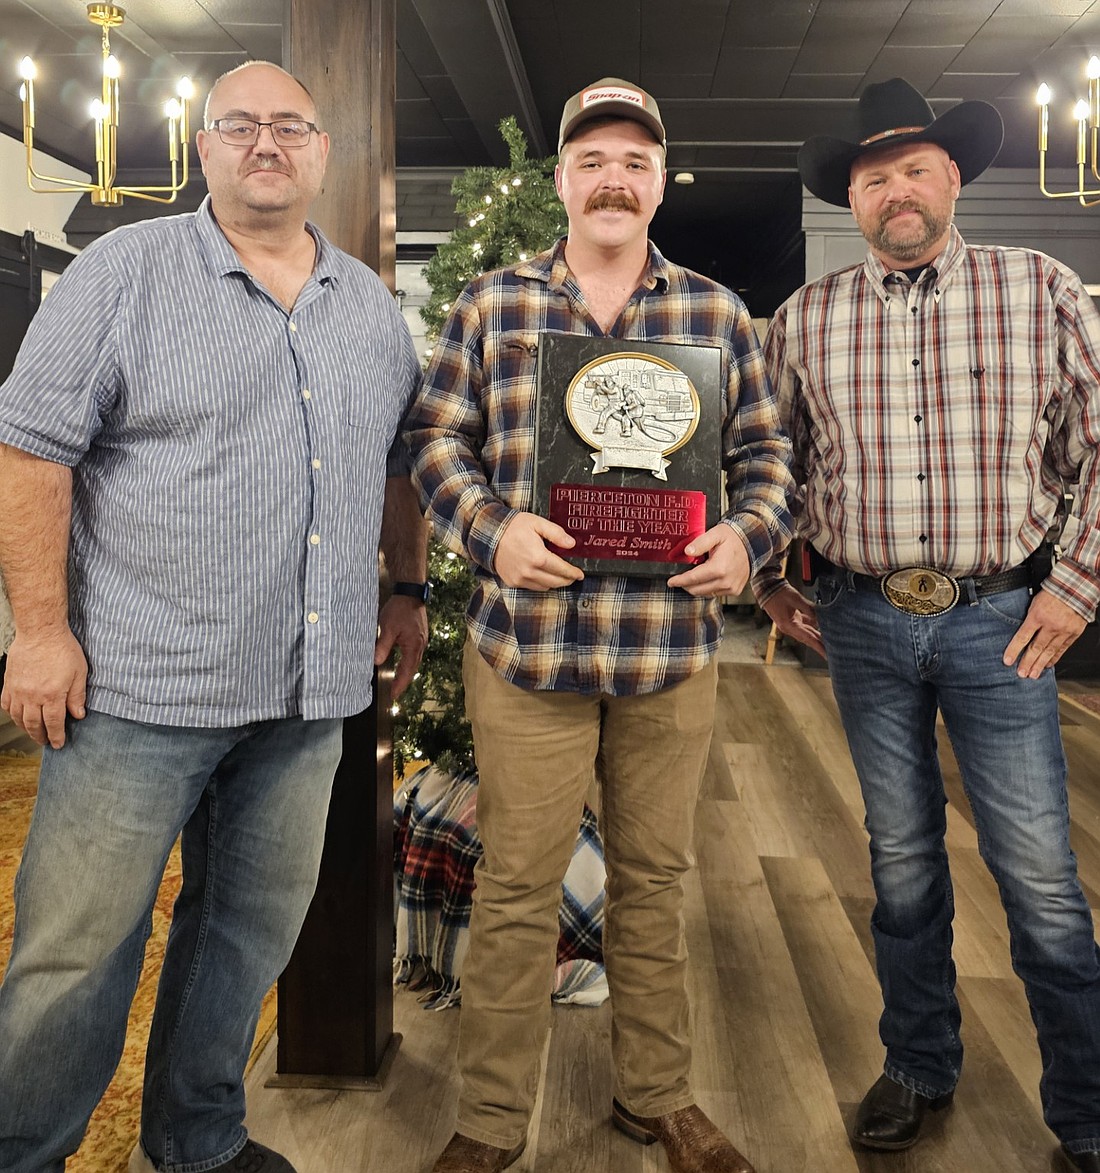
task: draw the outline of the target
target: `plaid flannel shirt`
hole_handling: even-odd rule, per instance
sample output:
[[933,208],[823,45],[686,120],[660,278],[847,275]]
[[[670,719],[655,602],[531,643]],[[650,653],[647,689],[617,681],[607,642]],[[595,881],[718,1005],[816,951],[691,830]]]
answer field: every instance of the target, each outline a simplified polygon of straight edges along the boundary
[[[473,562],[477,584],[467,612],[471,634],[484,659],[507,680],[523,688],[626,695],[646,693],[677,683],[700,669],[715,654],[722,630],[721,603],[669,588],[663,579],[591,574],[578,584],[543,592],[506,587],[492,574],[496,546],[504,527],[518,511],[531,511],[538,333],[546,330],[602,335],[565,260],[564,240],[520,266],[484,274],[464,290],[440,336],[422,389],[406,421],[416,481],[441,541]],[[744,538],[753,568],[763,564],[789,541],[789,443],[780,426],[758,342],[744,303],[723,286],[670,263],[651,244],[647,270],[611,333],[619,338],[720,347],[723,372],[723,458],[730,509],[722,519]]]
[[[904,273],[890,273],[870,251],[864,263],[828,275],[796,292],[775,315],[766,340],[768,368],[794,445],[799,533],[840,567],[876,576],[912,565],[926,565],[956,576],[986,575],[1018,566],[1042,543],[1068,487],[1076,499],[1061,540],[1063,555],[1043,587],[1090,621],[1100,598],[1100,317],[1076,275],[1058,262],[1034,250],[966,245],[954,227],[943,253],[912,284]],[[779,565],[773,562],[753,579],[758,596],[765,601],[780,585]]]

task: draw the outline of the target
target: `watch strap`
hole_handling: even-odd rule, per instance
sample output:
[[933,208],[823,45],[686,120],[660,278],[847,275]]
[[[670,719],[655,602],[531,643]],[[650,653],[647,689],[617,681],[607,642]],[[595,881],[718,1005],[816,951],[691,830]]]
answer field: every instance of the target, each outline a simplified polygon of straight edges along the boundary
[[400,581],[392,584],[392,594],[408,596],[419,600],[427,604],[431,594],[431,582],[410,582]]

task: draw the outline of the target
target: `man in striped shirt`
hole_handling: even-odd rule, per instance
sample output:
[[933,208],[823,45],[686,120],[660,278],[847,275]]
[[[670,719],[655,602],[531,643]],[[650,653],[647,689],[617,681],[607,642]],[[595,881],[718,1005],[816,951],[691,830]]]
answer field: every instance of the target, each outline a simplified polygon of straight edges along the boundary
[[[613,1007],[616,1126],[642,1144],[661,1140],[676,1172],[749,1173],[750,1165],[695,1104],[691,1086],[681,879],[690,862],[693,812],[712,731],[722,595],[740,591],[751,569],[780,551],[787,541],[787,453],[748,312],[729,290],[666,261],[646,237],[664,188],[664,130],[653,98],[632,84],[609,77],[574,95],[563,112],[556,182],[568,216],[568,237],[532,261],[482,276],[466,288],[446,324],[409,422],[416,480],[441,538],[472,561],[478,582],[470,605],[464,679],[479,768],[478,824],[486,852],[477,867],[469,950],[463,973],[459,1063],[462,1085],[456,1133],[435,1166],[436,1173],[495,1173],[519,1159],[533,1106],[549,1013],[560,893],[586,791],[597,769],[603,786],[600,819],[609,872],[604,950]],[[712,346],[721,349],[721,418],[730,511],[686,549],[700,564],[666,579],[588,574],[550,549],[575,544],[565,530],[531,511],[536,352],[542,330]]]
[[0,1167],[7,1173],[54,1173],[77,1146],[119,1059],[158,886],[173,843],[182,832],[183,890],[176,901],[147,1052],[140,1141],[130,1171],[289,1173],[289,1161],[247,1137],[242,1079],[262,998],[286,964],[315,886],[343,718],[370,705],[373,664],[400,645],[397,691],[411,678],[427,637],[423,600],[398,595],[377,615],[379,536],[392,578],[424,578],[425,532],[401,445],[388,454],[420,374],[411,339],[390,293],[366,266],[332,246],[305,218],[322,181],[328,145],[310,96],[294,78],[271,64],[251,63],[222,77],[211,91],[197,145],[211,195],[195,214],[152,220],[105,235],[74,261],[37,314],[0,398],[0,562],[16,619],[1,704],[44,749],[37,802],[17,882],[13,949],[0,995]]
[[[1021,248],[968,247],[951,223],[958,190],[991,162],[1003,136],[998,112],[984,103],[966,102],[935,120],[928,104],[901,78],[865,90],[858,140],[810,139],[798,156],[803,181],[818,198],[850,207],[870,247],[864,263],[826,276],[798,291],[777,313],[765,342],[769,367],[794,444],[800,525],[816,570],[816,609],[782,579],[774,563],[754,579],[759,599],[781,628],[824,654],[863,791],[877,904],[871,922],[885,1005],[879,1028],[886,1051],[884,1074],[863,1099],[853,1128],[854,1142],[875,1149],[901,1149],[917,1141],[925,1114],[950,1103],[961,1068],[960,1015],[951,953],[953,901],[945,847],[945,796],[936,753],[936,712],[942,714],[968,792],[983,857],[999,884],[1009,924],[1014,967],[1025,984],[1043,1058],[1042,1108],[1069,1167],[1100,1173],[1100,960],[1068,837],[1066,778],[1053,665],[1094,616],[1100,593],[1100,321],[1077,276],[1049,257]],[[1044,578],[1043,538],[1059,521],[1066,489],[1074,495],[1056,563]]]

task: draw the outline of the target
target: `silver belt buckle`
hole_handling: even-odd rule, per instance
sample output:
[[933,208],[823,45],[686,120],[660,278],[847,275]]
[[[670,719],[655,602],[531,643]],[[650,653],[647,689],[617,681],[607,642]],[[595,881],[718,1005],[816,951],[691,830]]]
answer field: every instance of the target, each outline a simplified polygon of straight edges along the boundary
[[929,616],[943,614],[954,607],[960,597],[960,588],[958,582],[950,576],[929,567],[911,567],[896,571],[883,578],[880,585],[883,596],[895,608],[910,615]]

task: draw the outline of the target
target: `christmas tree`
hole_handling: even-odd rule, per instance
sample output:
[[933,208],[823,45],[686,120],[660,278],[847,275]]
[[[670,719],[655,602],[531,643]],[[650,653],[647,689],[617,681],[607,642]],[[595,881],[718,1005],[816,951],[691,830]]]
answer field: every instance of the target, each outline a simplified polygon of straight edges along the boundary
[[[552,245],[566,230],[566,219],[552,180],[556,156],[543,160],[528,159],[527,142],[514,117],[502,119],[499,130],[509,149],[509,165],[503,168],[475,167],[455,178],[452,187],[461,224],[423,270],[433,293],[420,312],[432,338],[437,337],[454,301],[470,281],[486,271],[519,263]],[[466,628],[465,611],[474,583],[468,564],[433,540],[429,544],[429,577],[434,587],[429,609],[430,637],[418,674],[394,707],[394,764],[399,773],[418,762],[432,762],[442,769],[457,771],[473,767],[472,735],[465,714],[461,667]]]
[[461,221],[448,243],[441,244],[423,272],[433,292],[420,312],[432,338],[437,336],[454,301],[469,282],[484,272],[518,263],[549,247],[566,229],[566,218],[552,179],[556,155],[543,160],[528,159],[526,138],[512,115],[501,120],[499,130],[509,149],[510,160],[507,168],[475,167],[454,178],[451,193],[457,197],[456,212]]

